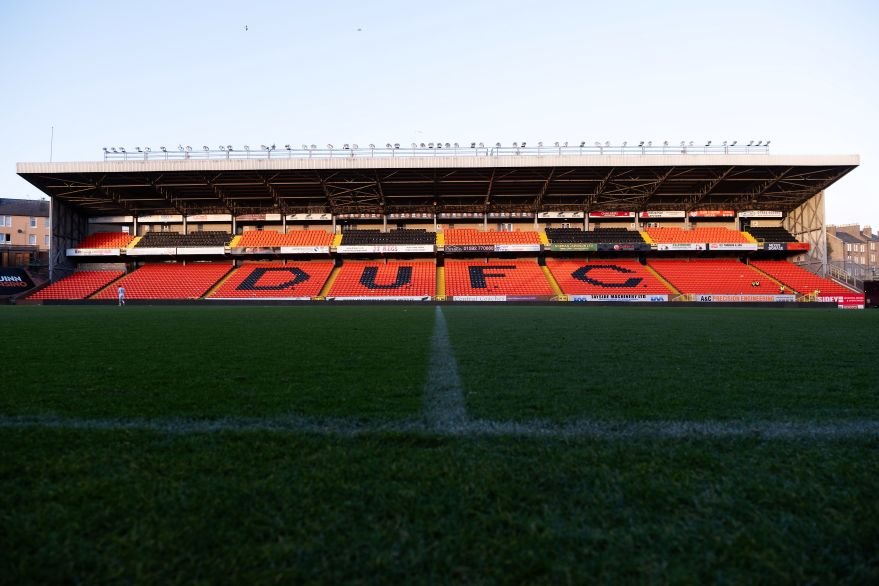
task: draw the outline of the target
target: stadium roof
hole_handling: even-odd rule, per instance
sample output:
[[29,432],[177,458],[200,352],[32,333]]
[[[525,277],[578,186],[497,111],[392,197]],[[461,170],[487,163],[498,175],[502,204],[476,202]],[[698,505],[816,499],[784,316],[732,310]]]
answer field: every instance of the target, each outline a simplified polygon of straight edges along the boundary
[[388,214],[394,213],[587,211],[712,210],[768,210],[790,212],[859,165],[858,155],[800,156],[731,153],[691,154],[634,154],[500,153],[467,156],[443,152],[354,156],[338,151],[296,156],[280,154],[246,158],[222,157],[182,157],[125,155],[125,159],[94,162],[18,163],[17,173],[52,198],[88,215],[131,214],[281,213]]

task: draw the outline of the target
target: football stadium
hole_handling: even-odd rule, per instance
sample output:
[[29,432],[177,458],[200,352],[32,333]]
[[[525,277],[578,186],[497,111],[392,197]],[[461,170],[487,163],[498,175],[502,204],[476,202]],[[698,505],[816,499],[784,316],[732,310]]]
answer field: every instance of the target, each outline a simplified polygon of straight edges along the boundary
[[777,155],[753,140],[750,144],[416,144],[105,149],[100,161],[19,163],[17,173],[51,199],[50,279],[0,307],[8,337],[0,427],[4,443],[0,570],[14,582],[281,583],[497,583],[684,582],[874,583],[879,580],[879,385],[876,381],[878,312],[864,310],[865,294],[828,276],[824,213],[826,190],[860,164],[856,155]]

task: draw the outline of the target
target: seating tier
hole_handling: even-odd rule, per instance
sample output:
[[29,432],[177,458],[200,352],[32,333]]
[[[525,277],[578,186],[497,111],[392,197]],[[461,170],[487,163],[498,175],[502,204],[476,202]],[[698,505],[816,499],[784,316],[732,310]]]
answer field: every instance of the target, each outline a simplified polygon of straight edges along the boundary
[[463,228],[455,229],[451,228],[444,231],[444,237],[445,245],[475,245],[520,244],[540,244],[540,238],[538,232],[534,231],[501,232],[493,231],[484,232],[475,229]]
[[446,296],[552,296],[554,293],[543,271],[535,260],[513,259],[465,260],[445,259],[445,272]]
[[561,259],[548,258],[546,262],[563,292],[568,295],[599,295],[616,294],[639,295],[667,295],[672,292],[644,266],[632,259],[595,260]]
[[763,295],[774,295],[778,293],[778,285],[757,271],[735,259],[705,259],[691,260],[669,259],[652,259],[648,262],[652,268],[682,293],[687,294]]
[[[122,278],[117,284],[124,286],[126,299],[192,299],[201,297],[233,267],[229,263],[191,263],[186,265],[175,263],[156,263],[145,265]],[[116,287],[109,287],[94,297],[100,299],[115,299],[117,295]]]
[[135,248],[166,248],[189,247],[221,247],[230,242],[232,237],[229,233],[214,231],[204,231],[187,234],[181,234],[173,232],[147,232],[135,246]]
[[823,278],[812,273],[807,270],[788,261],[778,260],[753,260],[751,264],[799,294],[811,294],[819,290],[819,296],[855,296],[859,294],[831,280]]
[[724,227],[699,227],[687,230],[676,227],[659,227],[655,228],[647,228],[646,231],[654,242],[659,243],[749,243],[747,237],[741,232]]
[[546,234],[551,243],[643,243],[644,241],[640,233],[623,228],[603,228],[587,231],[577,228],[546,228]]
[[28,299],[35,300],[48,300],[52,299],[65,300],[85,299],[124,274],[124,271],[78,271],[57,281],[29,296]]
[[86,249],[118,249],[125,248],[134,239],[130,234],[122,232],[98,232],[88,236],[79,243],[75,248]]
[[436,296],[436,263],[432,260],[389,260],[387,261],[345,261],[340,270],[327,296],[334,297],[431,297]]
[[425,230],[409,229],[399,229],[386,232],[381,232],[377,230],[350,230],[343,232],[341,245],[374,245],[378,246],[387,245],[404,245],[408,244],[421,245],[431,245],[435,244],[436,238],[436,234]]
[[329,276],[334,266],[332,261],[292,262],[285,263],[280,262],[246,262],[218,287],[208,298],[263,299],[278,298],[310,298],[318,295]]
[[293,230],[283,233],[272,230],[251,230],[244,232],[237,246],[244,247],[275,247],[298,246],[331,246],[334,234],[323,230]]

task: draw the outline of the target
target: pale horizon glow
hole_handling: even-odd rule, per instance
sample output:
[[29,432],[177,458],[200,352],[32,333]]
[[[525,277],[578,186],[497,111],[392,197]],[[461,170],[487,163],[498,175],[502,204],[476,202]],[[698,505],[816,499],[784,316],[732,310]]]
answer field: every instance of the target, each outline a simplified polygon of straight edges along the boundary
[[43,194],[15,174],[16,162],[54,162],[102,160],[102,147],[151,147],[155,158],[160,147],[233,145],[259,151],[261,144],[335,146],[422,142],[551,145],[557,141],[637,145],[641,141],[674,145],[771,140],[771,155],[860,155],[861,165],[827,190],[827,223],[879,226],[879,145],[875,98],[879,84],[878,5],[867,1],[706,3],[693,1],[600,3],[596,2],[449,1],[430,4],[409,1],[251,2],[155,2],[146,3],[55,2],[2,3],[0,15],[8,30],[0,41],[4,140],[0,144],[0,197],[38,197]]

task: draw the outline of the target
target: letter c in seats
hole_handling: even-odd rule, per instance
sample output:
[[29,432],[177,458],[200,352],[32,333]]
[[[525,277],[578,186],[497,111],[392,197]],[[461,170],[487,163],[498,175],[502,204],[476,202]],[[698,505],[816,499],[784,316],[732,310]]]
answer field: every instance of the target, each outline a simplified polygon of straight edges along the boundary
[[620,273],[634,273],[634,271],[615,265],[588,265],[579,268],[572,272],[571,276],[575,279],[595,285],[607,287],[634,287],[643,281],[643,278],[637,277],[630,278],[621,283],[609,283],[588,277],[587,273],[594,269],[608,269],[616,271]]

